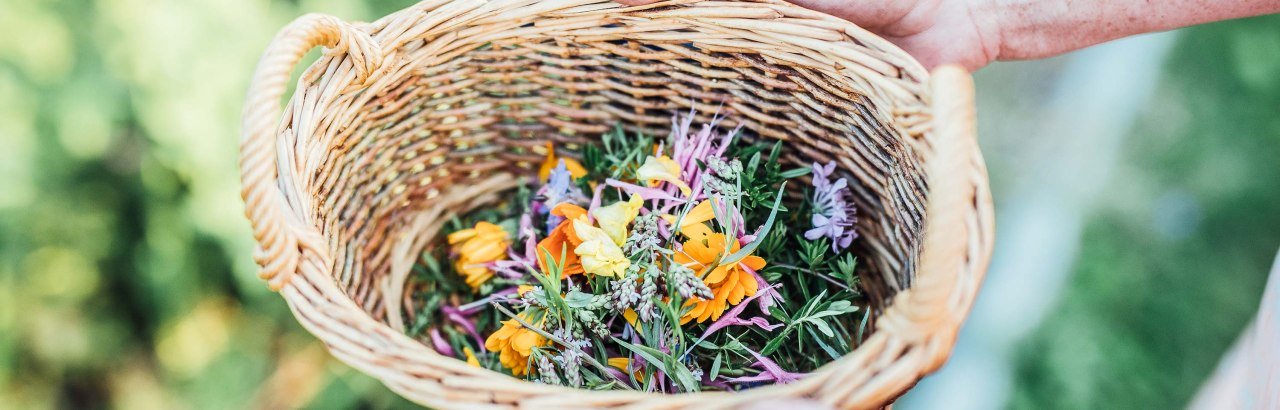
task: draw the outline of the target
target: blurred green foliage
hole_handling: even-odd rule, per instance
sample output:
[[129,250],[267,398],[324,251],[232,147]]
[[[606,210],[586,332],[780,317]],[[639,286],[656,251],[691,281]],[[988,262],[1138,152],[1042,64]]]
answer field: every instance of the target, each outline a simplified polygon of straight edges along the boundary
[[408,0],[375,2],[228,0],[24,0],[0,2],[0,408],[101,407],[144,408],[225,408],[297,406],[344,407],[363,402],[377,406],[404,403],[378,383],[333,361],[295,322],[284,304],[257,279],[251,257],[252,239],[242,215],[237,165],[240,103],[255,62],[274,32],[294,17],[308,11],[327,12],[350,19],[371,19],[412,3]]
[[1142,114],[1106,193],[1106,204],[1088,222],[1075,273],[1057,307],[1024,347],[1017,363],[1014,408],[1178,408],[1186,405],[1257,310],[1265,281],[1280,243],[1280,108],[1280,14],[1187,29],[1174,48],[1155,98]]

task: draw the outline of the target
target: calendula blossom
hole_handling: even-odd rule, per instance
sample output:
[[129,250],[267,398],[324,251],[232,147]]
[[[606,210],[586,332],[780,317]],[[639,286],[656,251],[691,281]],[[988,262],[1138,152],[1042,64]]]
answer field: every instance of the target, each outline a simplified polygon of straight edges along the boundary
[[630,264],[629,260],[623,253],[620,246],[614,242],[607,232],[586,222],[583,218],[572,220],[573,229],[582,241],[573,251],[580,258],[582,266],[585,272],[595,275],[615,277],[619,277],[623,275],[626,269]]
[[686,227],[704,223],[710,221],[715,218],[714,209],[710,200],[703,200],[691,209],[682,217],[675,215],[663,215],[663,219],[669,224],[673,225],[679,222],[679,228],[683,229]]
[[455,264],[455,270],[464,277],[467,284],[474,290],[478,290],[481,285],[493,277],[494,272],[490,269],[489,264],[503,258],[506,254],[511,242],[510,235],[500,226],[487,222],[478,222],[473,228],[461,230],[448,235],[447,242],[452,246],[451,250],[458,255]]
[[680,178],[681,174],[681,167],[676,162],[666,155],[658,156],[649,155],[644,162],[637,170],[637,178],[650,186],[654,186],[661,182],[666,182],[678,187],[683,194],[687,196],[692,192],[689,185]]
[[[485,343],[485,347],[489,352],[499,353],[499,361],[505,367],[511,370],[513,375],[519,377],[528,374],[529,361],[533,348],[549,346],[551,342],[532,330],[525,327],[517,320],[512,319],[503,322],[502,328],[490,335]],[[519,318],[529,323],[530,315],[522,313]],[[540,326],[545,321],[545,317],[531,323],[536,326]]]
[[591,211],[591,215],[595,218],[598,225],[613,241],[616,245],[621,246],[625,243],[628,233],[627,226],[639,215],[639,211],[643,204],[641,197],[637,195],[631,195],[628,201],[619,201],[607,206],[601,207]]
[[710,299],[692,298],[685,303],[693,308],[680,319],[682,324],[696,319],[698,323],[718,319],[729,306],[737,305],[746,297],[755,296],[760,284],[744,269],[759,270],[765,266],[766,261],[758,256],[750,255],[735,261],[724,261],[723,258],[740,250],[740,245],[736,239],[728,238],[723,234],[713,232],[705,224],[696,224],[684,228],[685,235],[689,238],[674,256],[675,262],[693,269],[712,290],[714,296]]
[[583,269],[579,259],[574,250],[582,241],[573,228],[572,221],[581,218],[585,218],[587,211],[578,206],[566,203],[557,206],[551,210],[550,214],[561,217],[562,221],[553,229],[549,235],[537,244],[537,258],[539,266],[541,272],[549,272],[550,266],[547,260],[547,253],[562,271],[562,277],[582,273]]

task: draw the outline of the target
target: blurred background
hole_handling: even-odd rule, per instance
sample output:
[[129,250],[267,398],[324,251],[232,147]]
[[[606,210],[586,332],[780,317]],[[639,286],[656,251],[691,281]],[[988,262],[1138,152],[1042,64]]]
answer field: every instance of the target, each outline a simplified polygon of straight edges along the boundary
[[[400,407],[409,405],[377,382],[332,359],[255,276],[251,236],[242,215],[236,162],[241,102],[254,63],[275,31],[302,12],[327,12],[350,20],[370,20],[413,3],[409,0],[354,2],[338,0],[0,0],[0,408],[90,408]],[[1135,38],[1043,61],[996,64],[977,73],[981,135],[996,196],[999,232],[994,267],[950,365],[902,399],[903,408],[1179,407],[1184,406],[1255,311],[1280,235],[1280,16],[1266,16]]]

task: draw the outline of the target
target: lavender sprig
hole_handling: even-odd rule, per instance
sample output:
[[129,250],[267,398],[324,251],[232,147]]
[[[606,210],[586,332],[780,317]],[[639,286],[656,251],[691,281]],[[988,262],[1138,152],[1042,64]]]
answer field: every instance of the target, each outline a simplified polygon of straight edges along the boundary
[[561,203],[567,203],[582,204],[586,202],[587,198],[580,188],[574,183],[571,173],[567,168],[565,161],[561,159],[555,168],[551,171],[545,184],[535,192],[534,200],[530,209],[534,212],[547,217],[546,228],[548,232],[564,218],[549,214],[550,210]]

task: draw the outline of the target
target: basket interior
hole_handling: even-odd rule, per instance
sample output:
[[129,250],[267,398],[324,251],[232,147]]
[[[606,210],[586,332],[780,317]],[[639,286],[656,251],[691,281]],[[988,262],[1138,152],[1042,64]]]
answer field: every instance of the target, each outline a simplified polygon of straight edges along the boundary
[[[319,224],[332,249],[334,278],[360,306],[377,319],[400,327],[407,301],[406,274],[419,252],[438,238],[439,227],[453,215],[490,203],[520,178],[534,174],[545,155],[545,143],[553,140],[567,157],[620,121],[631,131],[667,136],[673,112],[697,109],[695,124],[708,122],[717,111],[728,117],[723,126],[743,124],[746,134],[785,141],[784,161],[799,166],[834,160],[855,193],[860,239],[854,242],[861,277],[877,314],[893,294],[911,285],[919,249],[925,188],[920,156],[914,147],[923,131],[908,131],[899,112],[925,112],[922,101],[915,105],[877,100],[873,79],[832,68],[815,67],[716,41],[680,40],[680,30],[668,29],[671,40],[638,40],[594,33],[586,26],[576,38],[563,31],[512,38],[488,38],[475,43],[440,46],[430,39],[406,43],[402,49],[407,66],[386,76],[331,117],[309,119],[314,125],[292,118],[293,126],[323,136],[311,155],[323,151],[309,182]],[[332,70],[338,58],[319,60],[311,70]],[[919,81],[891,71],[888,79],[906,83]],[[309,86],[322,91],[324,80]]]

